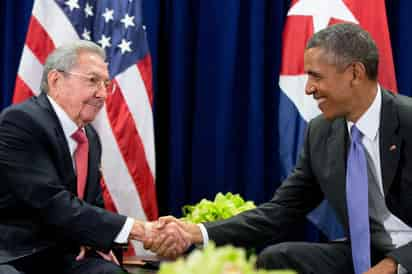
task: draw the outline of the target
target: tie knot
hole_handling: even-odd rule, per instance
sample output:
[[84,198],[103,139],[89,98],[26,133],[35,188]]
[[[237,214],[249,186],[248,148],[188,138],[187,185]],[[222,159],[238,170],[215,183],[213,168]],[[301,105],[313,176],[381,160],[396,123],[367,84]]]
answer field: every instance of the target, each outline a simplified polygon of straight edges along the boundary
[[70,136],[79,144],[81,144],[87,142],[87,138],[85,132],[80,128]]
[[352,142],[360,143],[363,135],[360,130],[355,126],[357,125],[353,125],[351,128],[351,134]]

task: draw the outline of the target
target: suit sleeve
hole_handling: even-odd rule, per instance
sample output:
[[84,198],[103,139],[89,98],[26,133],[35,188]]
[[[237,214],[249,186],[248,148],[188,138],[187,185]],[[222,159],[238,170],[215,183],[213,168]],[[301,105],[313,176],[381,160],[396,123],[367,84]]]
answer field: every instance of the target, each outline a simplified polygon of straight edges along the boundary
[[[411,185],[412,179],[412,124],[412,102],[411,98],[397,95],[394,100],[397,112],[396,116],[399,121],[399,131],[395,133],[398,133],[402,140],[400,148],[401,154],[396,171],[397,174],[388,192],[385,197],[387,206],[391,213],[397,217],[410,227],[412,227],[412,183]],[[412,240],[410,242],[393,250],[386,254],[387,257],[390,257],[407,269],[408,273],[412,273]],[[389,165],[393,163],[386,162],[381,164]],[[393,122],[390,117],[387,121]]]
[[411,258],[412,250],[412,244],[411,242],[407,244],[392,251],[385,256],[393,258],[396,262],[400,264],[410,272],[407,273],[410,273],[412,269],[412,262],[410,256]]
[[266,244],[285,240],[291,227],[298,225],[303,222],[305,215],[322,201],[323,195],[313,175],[311,167],[310,142],[310,138],[311,124],[309,124],[306,134],[303,148],[301,152],[296,166],[292,173],[282,184],[276,192],[273,198],[269,202],[262,204],[255,209],[244,212],[229,219],[205,224],[210,240],[215,241],[217,245],[230,244],[247,247],[261,246]]
[[2,182],[11,194],[16,204],[9,206],[28,208],[38,214],[39,222],[49,227],[54,227],[67,237],[85,245],[92,246],[104,250],[110,249],[114,239],[126,220],[125,216],[114,214],[80,200],[69,191],[68,191],[59,177],[49,138],[44,131],[29,114],[17,109],[3,113],[0,123],[0,174],[2,174]]

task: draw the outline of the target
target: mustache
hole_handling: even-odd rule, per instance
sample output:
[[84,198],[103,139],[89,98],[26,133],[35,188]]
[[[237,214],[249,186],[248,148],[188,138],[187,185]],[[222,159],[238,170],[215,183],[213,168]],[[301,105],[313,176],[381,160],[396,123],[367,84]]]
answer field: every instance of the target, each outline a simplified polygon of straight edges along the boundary
[[104,104],[104,99],[91,99],[87,100],[84,104],[87,104],[93,106],[97,108],[101,108]]
[[319,95],[315,93],[313,94],[312,95],[313,99],[317,100],[321,98],[322,96]]

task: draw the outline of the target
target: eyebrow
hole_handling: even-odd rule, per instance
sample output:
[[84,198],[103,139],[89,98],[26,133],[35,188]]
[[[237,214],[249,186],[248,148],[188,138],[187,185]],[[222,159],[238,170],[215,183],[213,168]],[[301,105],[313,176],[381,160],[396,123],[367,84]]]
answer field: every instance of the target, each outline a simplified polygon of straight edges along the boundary
[[316,77],[321,77],[322,75],[318,72],[310,70],[306,72],[306,74]]
[[102,79],[105,80],[110,80],[110,74],[107,78],[103,76],[102,78],[98,73],[94,72],[86,72],[85,74],[93,77],[97,77]]

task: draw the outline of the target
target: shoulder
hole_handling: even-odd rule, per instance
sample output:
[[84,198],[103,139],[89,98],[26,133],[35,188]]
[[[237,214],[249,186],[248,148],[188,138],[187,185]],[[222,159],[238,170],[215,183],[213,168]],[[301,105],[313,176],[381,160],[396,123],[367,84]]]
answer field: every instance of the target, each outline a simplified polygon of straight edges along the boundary
[[37,97],[32,97],[27,100],[21,103],[14,105],[8,107],[3,110],[0,115],[0,127],[4,129],[5,128],[12,128],[21,129],[27,132],[33,132],[34,135],[39,133],[39,128],[55,128],[52,126],[56,124],[56,120],[55,115],[52,109],[45,106],[41,103]]
[[382,115],[390,115],[391,118],[399,119],[401,124],[412,122],[412,98],[410,97],[399,94],[396,94],[386,90],[382,90]]
[[35,98],[29,98],[29,99],[23,102],[18,104],[12,105],[4,109],[1,114],[0,117],[1,122],[12,120],[17,123],[19,122],[23,122],[27,120],[32,120],[36,115],[39,111],[35,103],[34,104]]
[[411,120],[412,120],[412,98],[407,96],[401,95],[392,95],[393,97],[394,103],[397,108],[398,114],[399,112],[399,117],[403,118],[407,118]]
[[412,98],[405,96],[397,94],[392,93],[387,91],[383,91],[382,109],[381,116],[381,122],[383,127],[387,129],[391,128],[405,140],[409,143],[412,139]]
[[306,130],[305,139],[304,143],[307,150],[320,155],[323,153],[327,153],[323,150],[332,142],[338,144],[344,142],[347,135],[347,131],[346,124],[344,118],[338,118],[331,120],[326,119],[322,114],[313,119],[309,122]]
[[327,120],[322,114],[309,121],[308,126],[308,134],[312,136],[314,136],[313,135],[322,137],[325,136],[330,135],[332,131],[345,125],[344,120],[343,118],[339,118],[332,120]]

